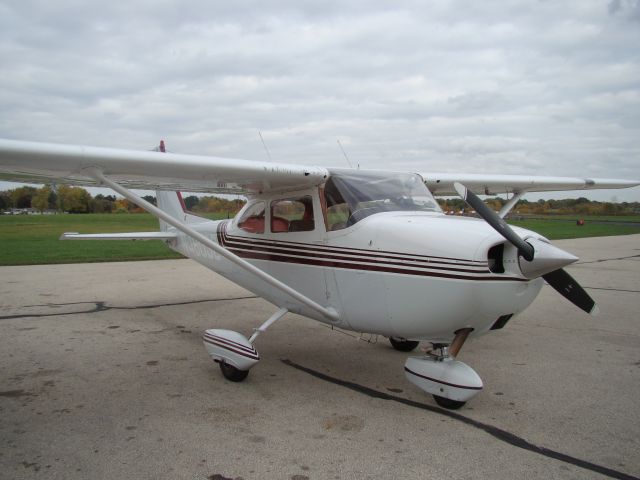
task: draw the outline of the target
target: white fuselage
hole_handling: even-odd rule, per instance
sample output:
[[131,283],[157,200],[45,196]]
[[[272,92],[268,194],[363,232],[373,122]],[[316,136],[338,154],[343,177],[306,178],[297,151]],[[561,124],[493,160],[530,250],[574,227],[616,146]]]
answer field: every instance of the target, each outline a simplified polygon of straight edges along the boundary
[[[505,247],[505,268],[503,274],[489,271],[487,253],[490,248],[505,241],[483,221],[469,218],[451,217],[438,213],[408,212],[385,212],[372,215],[347,228],[328,232],[319,213],[313,231],[277,233],[250,233],[238,227],[237,218],[232,221],[204,221],[191,226],[239,256],[320,304],[335,309],[340,319],[332,325],[355,331],[436,342],[450,342],[457,330],[471,326],[474,337],[488,332],[500,317],[519,314],[535,299],[543,284],[542,278],[527,280],[517,270],[517,254]],[[274,304],[331,325],[329,320],[295,302],[286,295],[185,235],[180,234],[171,247]]]

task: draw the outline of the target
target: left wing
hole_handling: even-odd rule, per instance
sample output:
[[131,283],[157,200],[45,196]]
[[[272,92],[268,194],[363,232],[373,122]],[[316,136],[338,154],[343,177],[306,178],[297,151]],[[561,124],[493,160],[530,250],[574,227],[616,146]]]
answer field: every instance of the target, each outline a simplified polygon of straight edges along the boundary
[[602,179],[597,179],[570,177],[556,177],[512,175],[467,174],[446,173],[423,173],[422,176],[429,190],[435,195],[457,195],[454,185],[455,182],[461,183],[470,190],[479,195],[494,195],[504,193],[522,194],[528,192],[558,191],[575,190],[606,189],[628,188],[640,185],[640,180]]
[[239,160],[215,157],[127,150],[6,140],[0,140],[0,180],[29,183],[59,183],[88,186],[98,186],[94,175],[88,174],[97,170],[126,188],[216,193],[242,193],[246,194],[276,190],[280,191],[301,189],[322,183],[329,175],[325,168],[290,164]]

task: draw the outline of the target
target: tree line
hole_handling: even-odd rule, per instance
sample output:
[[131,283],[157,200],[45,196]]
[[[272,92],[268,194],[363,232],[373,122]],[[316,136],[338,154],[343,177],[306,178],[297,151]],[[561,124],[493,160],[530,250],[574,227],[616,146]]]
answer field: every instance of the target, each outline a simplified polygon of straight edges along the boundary
[[[40,212],[51,211],[74,213],[133,213],[144,212],[141,208],[125,199],[110,195],[97,194],[93,197],[85,188],[61,185],[54,188],[46,185],[40,188],[22,186],[15,189],[0,192],[0,210],[32,208]],[[574,199],[528,201],[521,199],[511,213],[518,215],[538,214],[619,215],[640,214],[640,202],[625,202],[619,203],[592,201],[583,197]],[[183,199],[188,210],[198,213],[220,213],[235,214],[244,206],[245,201],[241,199],[229,199],[213,196],[199,196],[192,195]],[[444,211],[457,213],[468,210],[468,206],[459,198],[441,199],[437,200]],[[484,200],[495,212],[500,210],[507,200],[499,197],[494,197]],[[145,194],[144,199],[155,205],[156,201],[155,196]]]
[[[581,215],[629,215],[640,214],[640,202],[623,202],[619,203],[592,201],[583,197],[575,199],[547,200],[529,201],[525,199],[521,199],[511,211],[511,215],[528,215],[532,214],[543,215],[570,215],[574,214]],[[452,199],[438,199],[438,203],[445,212],[458,212],[469,209],[462,199],[454,198]],[[493,197],[485,200],[486,205],[498,212],[508,200],[498,197]]]
[[[62,185],[58,186],[54,189],[50,186],[46,185],[40,188],[25,186],[10,190],[0,192],[0,210],[21,209],[34,209],[41,212],[94,213],[140,213],[145,211],[126,199],[110,195],[97,194],[93,197],[85,188]],[[183,199],[187,209],[194,212],[207,213],[225,213],[234,214],[244,206],[245,201],[240,199],[231,200],[213,196],[189,196]],[[156,197],[152,195],[146,195],[142,198],[156,206]]]

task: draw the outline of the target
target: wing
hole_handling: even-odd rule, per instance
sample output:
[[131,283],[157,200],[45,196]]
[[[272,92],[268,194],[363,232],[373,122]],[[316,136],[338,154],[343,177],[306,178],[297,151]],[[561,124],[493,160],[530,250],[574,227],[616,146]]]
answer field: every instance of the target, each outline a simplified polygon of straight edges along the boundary
[[[170,190],[211,193],[234,193],[249,194],[257,192],[294,190],[320,184],[330,175],[326,168],[281,163],[261,162],[213,157],[104,148],[4,140],[0,140],[0,180],[30,183],[62,183],[74,185],[95,186],[97,181],[86,172],[96,169],[124,187],[148,190]],[[639,185],[640,181],[554,177],[543,177],[502,175],[443,174],[422,174],[428,187],[434,195],[455,195],[454,182],[460,182],[475,193],[488,194],[567,190],[625,188]]]
[[173,240],[177,238],[177,234],[172,232],[162,231],[152,231],[150,232],[138,232],[116,233],[80,234],[76,232],[66,232],[61,235],[59,239],[62,240],[128,240],[135,241],[158,240]]
[[103,148],[4,140],[0,140],[0,180],[30,183],[62,183],[74,185],[95,186],[96,180],[85,173],[89,170],[97,169],[116,182],[129,188],[149,190],[164,190],[219,193],[249,193],[276,190],[295,190],[318,184],[328,177],[328,171],[323,168],[288,164],[229,159],[225,158]]
[[554,191],[627,188],[640,185],[640,181],[636,180],[604,179],[599,179],[564,177],[527,176],[521,175],[457,174],[453,173],[427,173],[422,175],[427,186],[434,195],[457,195],[454,185],[455,182],[459,182],[476,194],[485,195],[493,195],[503,193],[514,193]]

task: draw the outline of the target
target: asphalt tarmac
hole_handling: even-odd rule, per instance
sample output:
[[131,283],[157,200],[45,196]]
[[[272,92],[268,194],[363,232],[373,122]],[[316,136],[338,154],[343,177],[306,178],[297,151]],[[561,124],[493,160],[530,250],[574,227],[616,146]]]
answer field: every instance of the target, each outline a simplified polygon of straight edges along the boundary
[[229,328],[248,334],[276,310],[273,306],[189,260],[0,268],[0,478],[21,479],[303,479],[636,478],[640,475],[640,235],[554,242],[579,256],[581,261],[568,269],[599,303],[601,314],[593,318],[580,311],[547,286],[527,312],[510,322],[504,329],[466,343],[459,357],[479,372],[486,388],[457,413],[439,409],[431,398],[406,381],[402,368],[407,355],[393,350],[384,337],[370,344],[290,313],[255,342],[262,359],[242,384],[227,382],[205,352],[200,337],[206,328]]

